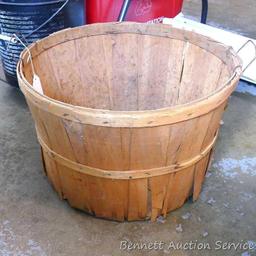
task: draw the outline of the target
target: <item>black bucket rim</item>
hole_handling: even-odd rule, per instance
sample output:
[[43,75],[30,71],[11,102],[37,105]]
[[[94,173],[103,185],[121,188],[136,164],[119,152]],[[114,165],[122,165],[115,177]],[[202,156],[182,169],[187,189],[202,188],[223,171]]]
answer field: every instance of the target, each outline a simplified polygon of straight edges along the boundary
[[44,5],[57,4],[65,2],[67,0],[56,0],[54,1],[41,2],[31,3],[27,3],[25,2],[21,3],[5,2],[0,1],[0,5],[16,6],[28,7],[31,6],[40,6]]

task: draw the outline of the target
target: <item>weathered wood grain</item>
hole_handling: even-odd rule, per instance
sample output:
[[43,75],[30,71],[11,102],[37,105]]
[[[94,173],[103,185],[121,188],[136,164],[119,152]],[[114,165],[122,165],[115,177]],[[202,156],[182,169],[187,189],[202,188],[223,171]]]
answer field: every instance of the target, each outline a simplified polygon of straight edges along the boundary
[[233,50],[210,39],[188,31],[181,30],[164,25],[127,23],[100,24],[65,30],[40,41],[30,47],[36,73],[40,78],[45,95],[37,94],[32,85],[33,75],[26,50],[22,54],[17,71],[20,87],[25,96],[34,120],[39,141],[42,147],[42,156],[47,176],[60,197],[67,200],[71,206],[80,209],[98,217],[120,221],[150,219],[154,222],[160,214],[165,217],[167,213],[182,206],[191,195],[195,201],[199,196],[217,135],[220,121],[230,95],[238,82],[241,73],[240,62]]

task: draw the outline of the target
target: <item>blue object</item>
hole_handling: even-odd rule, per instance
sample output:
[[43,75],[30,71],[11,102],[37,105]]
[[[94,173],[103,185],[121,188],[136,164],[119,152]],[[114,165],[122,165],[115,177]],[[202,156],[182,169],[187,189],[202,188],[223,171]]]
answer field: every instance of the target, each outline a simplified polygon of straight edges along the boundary
[[85,24],[84,9],[84,0],[70,0],[64,10],[65,19],[65,23],[67,27],[75,27],[80,26]]
[[[6,35],[11,36],[15,34],[27,45],[47,36],[52,33],[65,28],[64,18],[64,14],[62,9],[58,12],[59,9],[65,4],[66,0],[51,0],[53,1],[45,0],[15,0],[4,1],[0,1],[0,33]],[[7,81],[14,86],[18,86],[16,75],[16,67],[21,51],[25,48],[19,43],[10,43],[6,41],[1,41],[0,52]],[[51,18],[57,11],[57,14],[51,20]]]

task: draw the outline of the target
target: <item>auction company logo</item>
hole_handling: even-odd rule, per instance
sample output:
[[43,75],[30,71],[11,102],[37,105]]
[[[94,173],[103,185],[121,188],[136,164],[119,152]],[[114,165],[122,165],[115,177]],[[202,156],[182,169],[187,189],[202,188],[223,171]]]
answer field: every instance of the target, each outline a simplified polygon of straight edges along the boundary
[[256,251],[256,243],[252,241],[244,241],[242,240],[238,242],[223,241],[219,240],[212,242],[213,243],[198,241],[198,240],[183,242],[176,242],[172,241],[166,242],[162,241],[142,242],[134,242],[126,240],[120,241],[120,250],[125,251],[162,251],[162,250],[166,251],[189,250],[187,251],[194,250],[202,251],[205,250],[210,250],[221,251],[219,250],[228,251]]

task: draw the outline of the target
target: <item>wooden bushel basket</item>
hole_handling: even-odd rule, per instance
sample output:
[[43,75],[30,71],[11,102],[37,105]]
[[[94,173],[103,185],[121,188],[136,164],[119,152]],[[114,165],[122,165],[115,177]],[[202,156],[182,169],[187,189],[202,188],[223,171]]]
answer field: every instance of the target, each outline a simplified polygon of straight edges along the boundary
[[[98,217],[121,221],[143,220],[149,218],[154,221],[159,216],[181,207],[192,194],[194,201],[198,198],[216,139],[221,118],[229,97],[239,80],[241,73],[240,59],[232,49],[201,35],[191,32],[173,28],[169,25],[157,24],[117,23],[105,23],[64,30],[54,34],[30,46],[30,51],[26,50],[22,53],[17,70],[20,87],[25,96],[34,120],[48,178],[61,198],[67,199],[71,206],[85,211]],[[33,87],[33,71],[29,58],[31,53],[35,73],[40,77],[44,94],[38,93]]]

